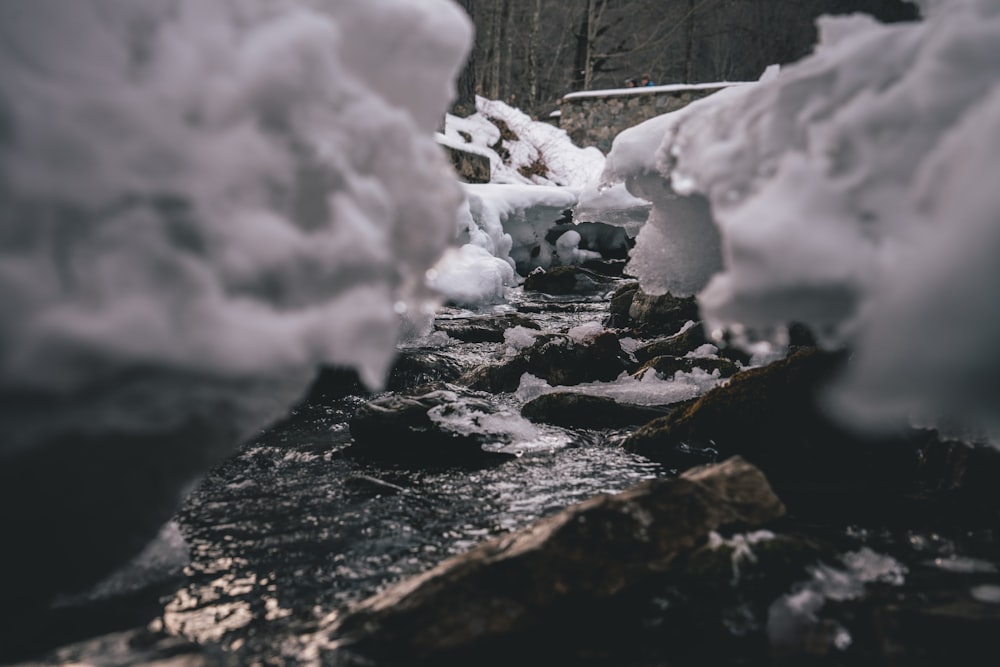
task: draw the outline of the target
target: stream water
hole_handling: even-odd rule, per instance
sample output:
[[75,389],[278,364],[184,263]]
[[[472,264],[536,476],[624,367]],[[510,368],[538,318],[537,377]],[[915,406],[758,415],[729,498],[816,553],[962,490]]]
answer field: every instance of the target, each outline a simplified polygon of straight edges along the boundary
[[[595,494],[621,491],[642,480],[671,474],[658,464],[614,446],[624,432],[546,427],[543,437],[523,445],[520,457],[483,467],[410,467],[358,457],[349,430],[350,417],[359,406],[379,395],[361,392],[300,406],[283,421],[260,434],[210,473],[192,493],[176,516],[172,536],[174,552],[187,550],[189,559],[180,574],[158,589],[157,603],[117,614],[114,599],[100,608],[87,600],[76,605],[76,624],[82,616],[104,615],[104,627],[96,620],[93,632],[135,627],[155,616],[156,635],[184,639],[200,664],[311,664],[316,655],[305,638],[331,613],[495,536],[513,531]],[[912,563],[929,563],[923,574],[940,588],[943,577],[965,576],[962,586],[989,585],[996,577],[993,559],[971,559],[950,540],[936,535],[847,532],[838,535],[848,545],[904,548]],[[549,298],[516,292],[509,304],[475,312],[445,307],[438,318],[470,321],[516,310],[546,331],[561,331],[606,317],[607,298]],[[437,334],[405,344],[406,352],[433,351],[467,368],[498,359],[505,349],[501,343],[464,343]],[[140,648],[97,642],[62,654],[68,661],[110,665],[140,663]],[[496,406],[516,413],[521,401],[515,393],[495,395]],[[979,556],[995,547],[993,535],[974,539]],[[325,653],[323,664],[356,664]]]

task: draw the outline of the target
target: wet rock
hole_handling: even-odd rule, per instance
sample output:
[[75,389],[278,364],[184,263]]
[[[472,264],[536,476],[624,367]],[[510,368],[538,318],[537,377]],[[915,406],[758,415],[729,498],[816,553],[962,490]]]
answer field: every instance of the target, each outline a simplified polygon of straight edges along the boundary
[[475,343],[504,341],[504,330],[519,326],[536,330],[541,327],[532,319],[516,313],[509,313],[491,317],[481,317],[464,319],[438,319],[434,326],[436,330],[443,331],[451,337],[464,342]]
[[694,297],[675,297],[668,293],[661,295],[648,295],[640,289],[634,295],[628,313],[636,329],[644,334],[659,333],[674,333],[678,331],[689,321],[696,321],[700,320],[697,304]]
[[406,391],[415,387],[436,382],[453,382],[465,371],[464,367],[452,357],[439,352],[419,350],[403,350],[398,354],[388,378],[386,388],[390,391]]
[[586,341],[581,341],[564,334],[545,334],[538,336],[532,345],[520,351],[511,359],[495,364],[486,365],[465,373],[457,382],[476,390],[492,392],[512,392],[517,389],[522,375],[526,372],[545,380],[550,384],[567,386],[594,381],[611,381],[627,369],[629,362],[615,334],[608,330]]
[[706,452],[718,457],[740,454],[762,469],[792,511],[831,520],[868,522],[925,520],[933,504],[922,479],[933,474],[921,468],[922,453],[937,439],[934,433],[901,427],[897,432],[872,437],[849,431],[830,419],[822,408],[822,392],[847,361],[846,353],[825,352],[814,348],[804,348],[768,366],[740,371],[724,386],[714,388],[689,407],[644,425],[623,441],[623,446],[679,470],[703,461]]
[[784,509],[761,472],[737,457],[723,463],[690,471],[677,479],[648,481],[618,495],[601,495],[571,507],[524,530],[488,542],[373,596],[331,623],[328,633],[357,653],[438,664],[471,660],[495,664],[505,656],[523,655],[541,639],[550,647],[563,646],[571,650],[585,641],[587,627],[597,634],[615,618],[607,602],[667,572],[680,558],[702,543],[711,532],[725,526],[758,526],[781,516]]
[[699,321],[700,317],[698,307],[694,297],[676,297],[670,294],[656,295],[647,294],[636,285],[627,284],[612,294],[607,326],[631,329],[636,336],[645,337],[666,334],[675,334],[689,321]]
[[670,378],[678,371],[689,373],[695,369],[700,369],[710,374],[718,371],[722,378],[730,377],[741,369],[731,361],[722,358],[702,357],[678,357],[663,355],[647,360],[632,375],[641,380],[648,372],[654,372],[665,378]]
[[585,269],[601,275],[616,278],[620,278],[624,276],[624,270],[628,260],[622,259],[588,259],[579,266]]
[[710,342],[705,335],[703,326],[700,322],[690,327],[681,332],[669,337],[656,340],[635,349],[633,354],[638,363],[642,364],[655,357],[665,355],[676,357],[681,357]]
[[528,274],[523,285],[523,289],[529,292],[534,291],[554,295],[578,295],[603,293],[611,290],[614,285],[613,279],[578,266],[559,266],[552,268],[548,271],[537,269]]
[[522,406],[521,415],[534,422],[546,423],[566,427],[597,429],[614,428],[621,428],[645,423],[669,412],[668,408],[653,407],[621,403],[611,398],[571,392],[552,392],[536,397]]
[[612,294],[610,298],[609,309],[609,314],[604,324],[609,327],[618,328],[626,328],[630,325],[631,321],[628,314],[635,294],[639,289],[639,282],[629,282],[618,287]]
[[324,405],[332,401],[351,395],[362,395],[368,392],[355,369],[344,367],[327,365],[320,368],[300,405]]
[[[356,411],[350,422],[350,431],[360,455],[389,461],[411,464],[458,464],[500,462],[517,456],[497,449],[484,449],[483,444],[496,444],[499,435],[481,422],[498,412],[489,402],[471,392],[453,385],[439,384],[429,386],[413,395],[389,394],[368,402]],[[472,424],[474,428],[466,428],[463,424]]]
[[[466,370],[453,358],[444,353],[422,350],[403,350],[398,353],[386,381],[386,389],[390,391],[402,391],[428,383],[453,381]],[[366,395],[371,393],[361,380],[356,370],[352,368],[326,365],[320,368],[316,376],[298,407],[313,406],[325,406],[336,400],[353,395]]]

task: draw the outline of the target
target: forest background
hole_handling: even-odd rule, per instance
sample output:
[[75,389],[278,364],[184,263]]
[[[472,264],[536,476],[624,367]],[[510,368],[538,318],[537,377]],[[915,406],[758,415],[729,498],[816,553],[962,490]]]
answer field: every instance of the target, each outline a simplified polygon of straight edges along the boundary
[[823,14],[867,13],[885,22],[917,19],[917,6],[903,0],[457,0],[476,24],[475,46],[458,81],[458,96],[451,112],[463,117],[475,112],[474,94],[506,102],[539,119],[557,108],[560,97],[572,91],[625,87],[625,81],[648,73],[655,84],[691,83],[756,80],[768,65],[792,63],[810,52],[816,40],[815,18]]

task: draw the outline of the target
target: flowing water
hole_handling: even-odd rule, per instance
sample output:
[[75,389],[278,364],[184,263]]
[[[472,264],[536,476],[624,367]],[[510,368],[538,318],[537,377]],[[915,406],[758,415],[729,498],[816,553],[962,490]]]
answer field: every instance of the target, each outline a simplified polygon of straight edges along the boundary
[[[543,427],[543,436],[521,447],[522,455],[502,463],[476,467],[416,467],[376,461],[359,455],[350,435],[349,420],[359,406],[380,395],[360,392],[297,407],[286,419],[262,433],[210,473],[189,496],[174,520],[190,554],[182,574],[158,590],[157,604],[116,615],[113,600],[100,608],[91,601],[68,603],[70,624],[85,616],[95,617],[92,634],[142,625],[155,615],[157,632],[186,640],[201,664],[310,664],[308,637],[328,615],[495,536],[511,532],[596,494],[622,491],[642,480],[669,475],[661,466],[615,446],[624,432]],[[971,558],[952,542],[923,534],[878,535],[846,532],[837,535],[846,545],[904,550],[914,582],[921,576],[952,588],[956,579],[985,596],[996,595],[996,558]],[[514,311],[531,318],[545,331],[563,331],[590,322],[601,322],[607,314],[607,298],[549,298],[515,292],[508,304],[477,312],[445,307],[438,318],[474,320]],[[434,351],[467,368],[503,357],[505,345],[497,343],[461,343],[438,334],[405,344],[406,351]],[[110,665],[139,663],[141,648],[97,642],[68,653],[72,660]],[[501,394],[492,399],[500,409],[516,412],[521,404],[517,394]],[[824,600],[820,584],[806,584],[803,592]],[[995,541],[992,535],[973,541],[992,550]],[[341,664],[337,656],[323,655],[325,664]],[[834,637],[849,646],[850,634]]]

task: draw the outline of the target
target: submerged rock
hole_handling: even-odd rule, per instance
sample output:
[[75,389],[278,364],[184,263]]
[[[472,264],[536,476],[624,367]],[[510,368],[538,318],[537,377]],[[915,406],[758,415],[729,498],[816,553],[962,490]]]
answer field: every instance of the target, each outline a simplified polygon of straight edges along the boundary
[[619,428],[646,423],[669,412],[669,408],[663,408],[622,403],[607,397],[588,395],[575,392],[562,392],[558,391],[544,394],[533,399],[522,406],[521,415],[533,421],[568,427],[596,429]]
[[431,570],[384,590],[333,621],[327,632],[343,646],[362,654],[425,664],[467,660],[497,662],[500,656],[525,655],[541,639],[551,649],[562,644],[568,651],[586,643],[579,633],[581,625],[595,629],[612,620],[606,603],[670,569],[679,558],[704,542],[710,532],[725,526],[758,526],[781,516],[785,510],[760,471],[738,457],[716,465],[693,470],[676,479],[648,481],[620,494],[597,496],[513,534],[487,542],[464,554],[448,559]]
[[502,426],[512,415],[498,416],[496,408],[481,397],[454,385],[439,384],[429,386],[413,395],[390,394],[370,401],[357,410],[350,422],[350,432],[359,450],[363,455],[395,462],[424,464],[477,463],[501,462],[517,455],[497,448],[484,449],[483,444],[507,444],[511,438]]

